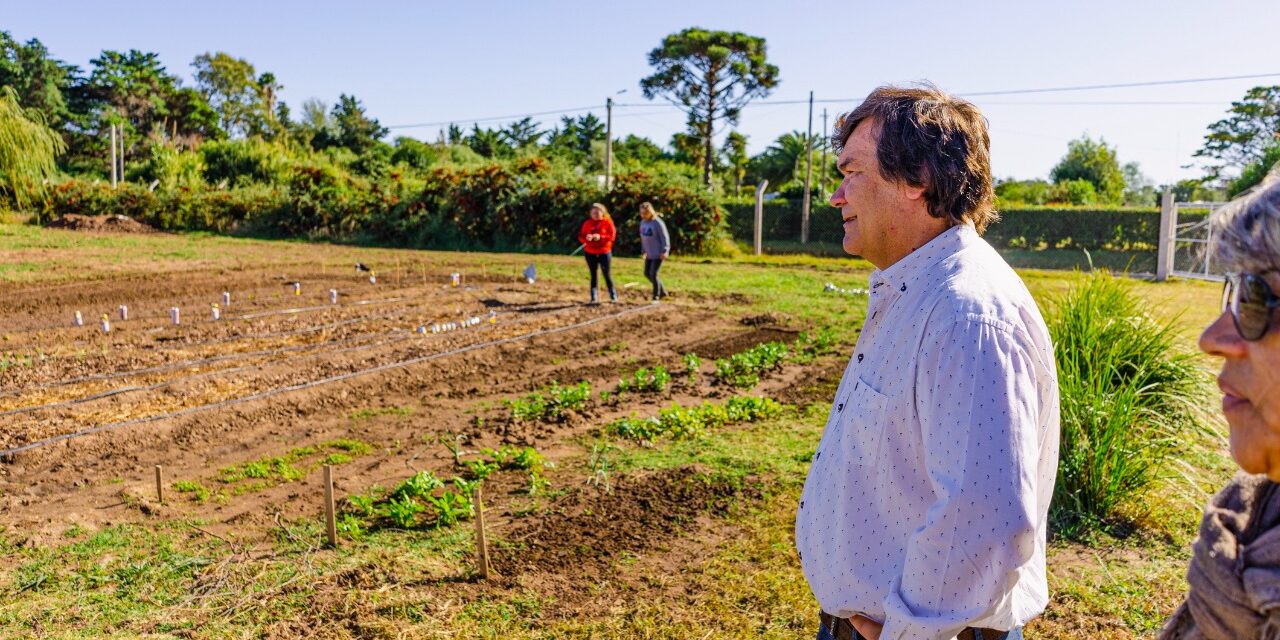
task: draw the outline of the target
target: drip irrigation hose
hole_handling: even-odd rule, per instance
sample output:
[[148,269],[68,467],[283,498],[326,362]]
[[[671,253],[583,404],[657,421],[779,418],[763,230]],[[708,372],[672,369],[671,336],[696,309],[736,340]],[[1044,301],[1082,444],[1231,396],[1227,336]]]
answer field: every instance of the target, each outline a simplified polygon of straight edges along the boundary
[[[351,338],[330,343],[316,343],[260,352],[256,354],[269,356],[310,348],[322,350],[295,357],[288,357],[236,367],[204,372],[144,386],[133,385],[73,399],[46,404],[21,407],[0,411],[0,417],[71,406],[125,393],[152,391],[185,382],[221,375],[237,373],[292,361],[296,362],[313,358],[381,347],[415,338],[415,333],[407,333],[402,329],[396,329],[391,331]],[[357,344],[336,349],[325,348],[347,343],[367,341],[362,339],[371,338],[375,339],[397,333],[402,335],[370,344]],[[233,354],[216,358],[216,360],[224,360],[238,357],[255,357],[249,354]],[[174,364],[164,367],[168,369],[182,368],[195,365]],[[552,315],[560,311],[554,310],[545,315]]]
[[154,416],[150,416],[96,426],[76,432],[51,437],[16,447],[0,450],[0,459],[10,459],[16,454],[50,445],[55,443],[79,438],[105,431],[163,420],[231,406],[295,391],[302,390],[351,379],[362,376],[406,367],[480,349],[577,329],[632,314],[655,309],[655,305],[642,305],[570,325],[536,331],[526,334],[479,343],[455,349],[351,372],[307,382],[269,390],[249,395]]

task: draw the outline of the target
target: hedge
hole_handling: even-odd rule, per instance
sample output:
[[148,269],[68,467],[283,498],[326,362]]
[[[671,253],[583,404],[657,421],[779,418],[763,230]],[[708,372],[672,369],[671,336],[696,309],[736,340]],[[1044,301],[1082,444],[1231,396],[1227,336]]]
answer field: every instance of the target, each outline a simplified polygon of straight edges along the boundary
[[434,249],[568,251],[578,246],[577,233],[592,202],[603,202],[612,212],[620,234],[614,250],[623,256],[639,253],[638,206],[648,200],[665,216],[675,252],[698,255],[710,251],[724,234],[723,215],[714,198],[692,179],[637,171],[616,176],[613,191],[604,195],[590,177],[537,157],[476,166],[438,168],[420,176],[395,174],[384,180],[370,180],[326,163],[300,163],[290,168],[286,181],[273,185],[253,185],[229,189],[181,188],[153,192],[129,182],[114,190],[104,183],[69,179],[54,186],[40,221],[68,212],[89,215],[122,214],[165,230],[202,230],[368,242],[387,245]]
[[[986,239],[998,248],[1035,249],[1143,250],[1155,250],[1158,244],[1160,213],[1158,209],[1128,209],[1062,208],[1042,207],[1000,211],[1001,220],[990,226],[985,235]],[[774,199],[763,204],[763,237],[769,240],[799,240],[802,202]],[[839,243],[843,235],[841,219],[837,210],[820,203],[811,208],[809,237],[811,241]],[[724,204],[730,230],[735,240],[750,243],[753,238],[754,202],[731,201]],[[1202,221],[1206,213],[1192,211],[1180,213],[1179,223]]]

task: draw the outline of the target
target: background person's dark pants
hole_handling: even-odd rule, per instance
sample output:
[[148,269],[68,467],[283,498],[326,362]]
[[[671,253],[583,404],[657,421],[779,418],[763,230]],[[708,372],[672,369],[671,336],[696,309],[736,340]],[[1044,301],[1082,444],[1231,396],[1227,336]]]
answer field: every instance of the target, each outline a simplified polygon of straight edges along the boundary
[[611,253],[595,254],[589,253],[585,253],[585,258],[590,270],[591,278],[591,288],[592,300],[595,301],[598,288],[598,280],[597,271],[602,272],[610,298],[616,300],[617,296],[610,270],[611,264]]
[[663,260],[646,258],[644,264],[644,273],[646,278],[652,283],[653,291],[653,298],[657,299],[666,295],[666,291],[658,276],[658,272],[662,264]]

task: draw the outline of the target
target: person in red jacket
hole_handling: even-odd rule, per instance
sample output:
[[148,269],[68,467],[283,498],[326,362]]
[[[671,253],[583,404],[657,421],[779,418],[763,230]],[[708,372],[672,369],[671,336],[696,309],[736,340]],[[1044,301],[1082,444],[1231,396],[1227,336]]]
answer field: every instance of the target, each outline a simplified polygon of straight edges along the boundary
[[578,238],[584,246],[584,252],[591,276],[590,303],[598,303],[598,280],[597,271],[602,272],[611,301],[617,302],[617,293],[610,274],[612,244],[616,236],[616,228],[604,204],[594,203],[589,213],[589,219],[582,225]]

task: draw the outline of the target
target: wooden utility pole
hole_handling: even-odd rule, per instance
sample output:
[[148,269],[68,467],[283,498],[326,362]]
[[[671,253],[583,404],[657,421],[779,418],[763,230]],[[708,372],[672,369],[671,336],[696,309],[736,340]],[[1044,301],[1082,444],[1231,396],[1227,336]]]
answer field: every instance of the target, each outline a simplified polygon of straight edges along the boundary
[[806,142],[806,171],[805,188],[803,199],[801,229],[801,244],[807,244],[809,233],[809,219],[811,203],[812,152],[812,140],[813,106],[814,96],[811,90],[809,97],[808,130]]
[[606,192],[611,191],[612,161],[612,141],[611,128],[613,101],[611,96],[606,99],[606,131],[605,164],[605,188]]
[[826,179],[828,174],[827,155],[829,143],[828,137],[830,135],[827,128],[827,109],[824,108],[822,114],[822,122],[823,148],[822,161],[820,167],[820,185],[819,194],[821,199],[826,200],[827,196],[825,188]]

